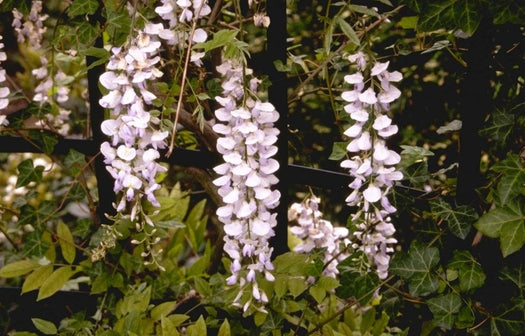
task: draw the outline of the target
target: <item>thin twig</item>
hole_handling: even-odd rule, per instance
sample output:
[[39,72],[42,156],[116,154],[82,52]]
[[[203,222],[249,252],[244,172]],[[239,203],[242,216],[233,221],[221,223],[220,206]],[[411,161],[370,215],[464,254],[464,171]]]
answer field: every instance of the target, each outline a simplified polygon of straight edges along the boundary
[[197,21],[201,10],[205,2],[203,1],[195,14],[195,18],[193,21],[190,33],[188,39],[187,53],[186,55],[181,82],[181,86],[178,100],[173,128],[169,147],[166,153],[166,157],[171,156],[174,148],[174,144],[177,131],[177,125],[180,111],[182,107],[182,103],[189,64],[191,57],[191,52],[194,33],[196,29]]

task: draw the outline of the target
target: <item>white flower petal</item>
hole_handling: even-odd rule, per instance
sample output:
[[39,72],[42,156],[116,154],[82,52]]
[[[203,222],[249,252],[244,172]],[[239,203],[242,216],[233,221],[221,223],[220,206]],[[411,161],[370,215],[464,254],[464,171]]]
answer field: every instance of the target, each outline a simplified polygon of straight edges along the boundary
[[374,185],[369,185],[369,187],[363,191],[363,196],[367,201],[372,203],[378,201],[381,197],[381,190],[377,187]]

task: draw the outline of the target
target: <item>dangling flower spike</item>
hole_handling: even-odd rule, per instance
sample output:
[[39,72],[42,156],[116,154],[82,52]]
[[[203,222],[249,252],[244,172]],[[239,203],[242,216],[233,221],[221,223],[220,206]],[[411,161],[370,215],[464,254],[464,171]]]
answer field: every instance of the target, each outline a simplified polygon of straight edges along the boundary
[[389,253],[393,252],[392,244],[398,243],[392,235],[396,232],[389,216],[397,210],[391,205],[388,199],[388,195],[395,182],[402,179],[402,173],[396,170],[395,165],[400,162],[400,156],[394,151],[389,149],[386,144],[386,139],[397,133],[398,129],[387,114],[390,108],[389,104],[398,98],[402,92],[390,83],[399,82],[402,78],[401,73],[387,71],[389,63],[376,62],[369,72],[371,77],[365,80],[365,71],[369,65],[364,53],[359,52],[348,58],[351,63],[355,63],[357,67],[357,72],[344,76],[345,82],[352,86],[352,90],[344,91],[340,97],[346,102],[344,110],[353,121],[352,125],[346,129],[344,133],[350,140],[347,149],[349,158],[340,163],[342,167],[348,169],[353,181],[348,185],[352,191],[346,200],[348,205],[359,209],[352,217],[357,229],[353,234],[361,243],[356,245],[369,256],[370,261],[374,263],[381,280],[387,277],[390,258]]
[[[240,283],[242,293],[244,287],[251,286],[252,298],[263,304],[268,301],[266,293],[260,289],[257,282],[259,277],[264,276],[268,281],[273,281],[271,257],[272,249],[269,245],[269,239],[273,236],[276,223],[276,214],[271,212],[279,203],[280,195],[279,191],[270,188],[278,182],[274,174],[279,169],[279,163],[271,157],[277,153],[276,141],[279,130],[273,126],[280,116],[271,103],[260,101],[256,95],[258,82],[256,78],[246,81],[253,74],[251,70],[234,61],[227,60],[217,68],[223,79],[221,96],[217,96],[216,100],[220,106],[215,112],[218,123],[212,128],[221,135],[217,142],[217,150],[222,155],[225,162],[214,168],[219,177],[214,182],[225,204],[216,210],[219,220],[224,223],[225,239],[224,250],[232,260],[230,271],[232,275],[226,280],[229,285]],[[246,312],[252,301],[251,298],[242,304]]]

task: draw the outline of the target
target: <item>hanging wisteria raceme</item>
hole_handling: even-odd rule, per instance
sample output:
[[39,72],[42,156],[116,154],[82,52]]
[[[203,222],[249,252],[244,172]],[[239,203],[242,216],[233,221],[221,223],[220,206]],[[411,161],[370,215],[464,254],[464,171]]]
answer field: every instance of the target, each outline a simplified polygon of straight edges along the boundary
[[[9,102],[9,97],[10,91],[9,87],[5,85],[6,79],[7,74],[4,68],[0,67],[0,110],[4,109],[8,106]],[[7,54],[3,51],[4,43],[0,42],[0,64],[7,59]],[[0,115],[0,126],[8,126],[9,122],[6,115]],[[3,41],[3,36],[0,34],[0,41]]]
[[14,17],[12,25],[16,33],[18,42],[23,43],[27,41],[35,51],[41,51],[40,58],[41,66],[32,70],[32,73],[37,82],[32,100],[38,103],[41,108],[46,103],[56,103],[58,114],[47,113],[45,118],[34,123],[43,128],[50,128],[62,135],[67,135],[70,130],[69,117],[71,112],[62,105],[69,100],[69,89],[66,84],[67,82],[67,76],[63,71],[59,70],[55,73],[51,74],[48,69],[49,63],[47,56],[42,47],[43,35],[48,28],[43,24],[48,17],[48,14],[42,14],[42,1],[38,0],[32,2],[31,10],[27,18],[15,8],[12,12]]
[[[159,129],[160,120],[149,113],[148,107],[156,97],[148,88],[148,83],[162,76],[162,72],[156,67],[160,60],[158,53],[161,45],[156,33],[158,29],[155,25],[146,24],[145,29],[136,31],[136,37],[129,41],[125,46],[112,48],[112,53],[105,72],[100,77],[100,82],[108,91],[100,100],[100,105],[110,110],[110,118],[104,121],[101,126],[103,133],[110,137],[112,141],[102,143],[101,151],[104,156],[107,169],[115,180],[114,190],[120,197],[116,205],[116,211],[125,213],[127,209],[131,211],[131,220],[135,221],[141,198],[145,196],[148,201],[155,206],[160,206],[153,192],[161,187],[155,180],[156,174],[167,169],[155,160],[160,157],[159,149],[165,148],[168,131],[163,131]],[[146,223],[151,224],[146,215]]]
[[341,227],[334,227],[331,222],[322,218],[322,213],[319,209],[319,205],[321,200],[318,196],[312,195],[301,203],[293,203],[288,210],[288,221],[295,225],[291,226],[290,232],[303,241],[294,247],[294,251],[302,253],[310,253],[314,248],[324,250],[324,258],[323,256],[324,267],[323,274],[335,278],[339,272],[337,268],[338,263],[350,255],[344,248],[351,242],[347,239],[349,232],[348,228]]
[[[351,85],[353,89],[342,93],[341,97],[347,103],[344,107],[345,111],[353,121],[352,125],[345,130],[344,134],[351,139],[347,147],[349,159],[342,161],[341,166],[348,169],[354,179],[349,185],[352,191],[346,200],[347,204],[359,209],[352,217],[357,229],[353,234],[361,242],[356,246],[366,253],[376,267],[378,275],[382,279],[387,277],[390,258],[389,253],[393,252],[392,244],[397,242],[393,235],[395,231],[390,215],[396,211],[395,207],[391,205],[388,199],[388,195],[395,182],[401,180],[403,176],[401,172],[397,171],[395,165],[399,163],[401,157],[394,151],[389,149],[386,144],[386,139],[397,133],[398,129],[387,114],[390,108],[390,104],[399,97],[401,93],[391,82],[399,82],[402,78],[401,73],[397,71],[391,72],[387,71],[389,63],[375,62],[371,68],[364,53],[360,52],[349,57],[349,62],[357,64],[357,72],[344,76],[344,81]],[[365,73],[369,73],[369,78],[365,78]]]
[[[279,191],[270,189],[279,181],[274,174],[279,168],[279,162],[272,158],[277,152],[276,142],[279,130],[273,126],[280,116],[271,103],[260,101],[256,95],[259,80],[251,77],[252,71],[233,61],[228,60],[216,68],[223,78],[222,95],[215,98],[221,107],[214,112],[218,122],[213,128],[220,136],[217,142],[217,150],[222,156],[225,162],[214,168],[215,172],[220,176],[214,182],[224,203],[217,211],[218,218],[224,224],[225,238],[224,250],[232,260],[231,269],[232,275],[226,280],[229,285],[239,283],[242,288],[251,285],[252,297],[259,302],[267,302],[267,297],[257,284],[258,277],[263,276],[269,281],[273,281],[271,257],[272,249],[269,245],[269,239],[273,236],[276,223],[276,214],[271,212],[279,203],[280,195]],[[251,297],[243,306],[246,312],[252,301]]]

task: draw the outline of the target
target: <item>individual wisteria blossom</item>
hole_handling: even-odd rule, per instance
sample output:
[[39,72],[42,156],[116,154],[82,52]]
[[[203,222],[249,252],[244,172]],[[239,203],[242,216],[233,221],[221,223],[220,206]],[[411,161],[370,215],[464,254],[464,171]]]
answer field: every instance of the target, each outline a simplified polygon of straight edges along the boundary
[[290,233],[301,239],[302,242],[294,247],[294,251],[302,253],[309,253],[315,248],[324,250],[324,255],[323,260],[325,269],[323,270],[323,274],[334,278],[339,272],[337,268],[338,263],[350,255],[345,249],[350,242],[347,238],[349,234],[349,229],[342,227],[334,227],[331,222],[322,218],[323,214],[319,209],[319,205],[321,200],[318,196],[312,195],[301,203],[293,203],[288,210],[288,219],[291,224],[298,224],[290,226]]
[[[141,199],[145,197],[154,206],[160,206],[154,193],[160,186],[155,179],[158,173],[167,170],[156,161],[160,156],[159,149],[165,148],[168,131],[164,131],[159,128],[160,120],[149,113],[148,107],[156,97],[148,88],[148,84],[162,76],[162,72],[156,67],[161,58],[158,54],[161,43],[158,38],[154,24],[147,23],[144,30],[138,30],[135,37],[122,47],[115,47],[111,49],[112,54],[107,65],[106,70],[100,77],[100,84],[109,91],[99,100],[101,106],[110,110],[110,117],[101,124],[102,132],[110,137],[110,141],[102,143],[101,149],[107,169],[115,180],[114,191],[121,197],[117,200],[116,211],[123,213],[129,212],[132,221],[136,221]],[[143,219],[149,224],[153,224],[147,217]]]
[[346,199],[347,204],[359,209],[352,217],[357,229],[353,234],[360,242],[358,248],[365,252],[376,267],[378,275],[382,279],[387,277],[390,258],[389,253],[393,252],[392,244],[398,242],[393,237],[395,229],[390,216],[397,209],[389,203],[388,195],[395,182],[404,178],[401,172],[397,171],[395,165],[400,162],[400,155],[387,147],[386,139],[397,133],[398,129],[387,114],[390,108],[390,104],[400,96],[402,92],[390,83],[398,82],[403,78],[399,71],[390,72],[387,70],[389,63],[375,62],[369,71],[369,78],[364,78],[370,65],[364,53],[360,52],[348,57],[350,62],[356,64],[357,72],[344,76],[344,81],[351,86],[352,90],[344,91],[341,96],[345,103],[344,110],[353,121],[352,125],[346,129],[344,133],[350,140],[347,148],[349,158],[341,162],[342,167],[348,169],[353,181],[348,185],[352,191]]
[[[268,301],[267,294],[258,287],[257,279],[262,276],[273,282],[271,255],[273,249],[269,245],[269,239],[273,236],[276,223],[276,213],[270,212],[279,204],[280,192],[271,188],[279,181],[274,174],[279,169],[279,162],[272,157],[277,153],[276,143],[279,130],[273,126],[280,116],[271,103],[259,100],[256,95],[259,79],[252,77],[252,70],[234,61],[226,60],[216,69],[223,78],[221,95],[215,98],[220,107],[214,112],[218,123],[212,127],[221,136],[217,141],[217,149],[225,161],[213,169],[220,176],[213,181],[224,203],[216,212],[219,219],[224,224],[225,238],[224,250],[232,260],[230,271],[232,275],[226,280],[229,285],[239,283],[242,289],[251,285],[252,298],[261,304]],[[245,312],[252,302],[251,298],[243,306]]]
[[[5,85],[6,79],[6,71],[0,66],[0,110],[4,109],[8,106],[9,102],[9,97],[10,91],[9,87]],[[7,59],[7,54],[3,51],[4,43],[0,42],[0,60],[0,64]],[[0,115],[0,126],[6,126],[10,123],[7,119],[6,115]],[[0,34],[0,40],[1,42],[3,38]]]

